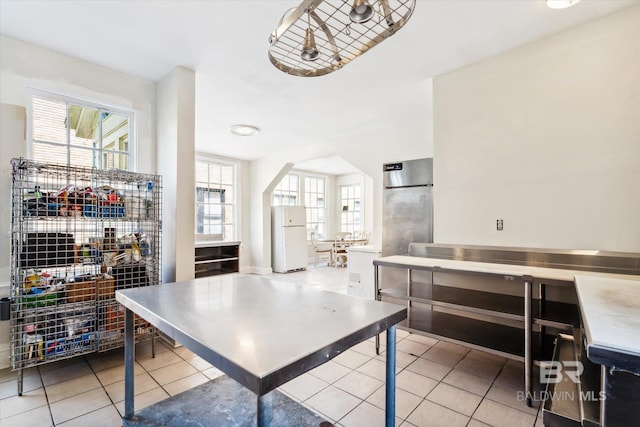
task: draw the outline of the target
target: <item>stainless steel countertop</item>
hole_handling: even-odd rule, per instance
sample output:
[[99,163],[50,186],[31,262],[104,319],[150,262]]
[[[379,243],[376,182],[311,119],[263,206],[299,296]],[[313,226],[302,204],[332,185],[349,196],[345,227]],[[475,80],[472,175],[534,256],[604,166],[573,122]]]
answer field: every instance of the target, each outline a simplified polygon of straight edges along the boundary
[[350,347],[389,328],[406,318],[406,307],[344,295],[251,275],[231,274],[147,287],[117,290],[116,300],[258,395],[265,394],[293,378],[331,359]]
[[504,264],[470,261],[454,260],[403,255],[392,255],[394,256],[381,257],[374,260],[374,264],[384,266],[395,266],[411,268],[420,267],[429,269],[434,268],[499,275],[518,277],[524,277],[528,276],[533,278],[560,282],[573,283],[576,275],[598,277],[608,279],[619,279],[640,281],[640,276],[620,274],[576,270],[520,265]]

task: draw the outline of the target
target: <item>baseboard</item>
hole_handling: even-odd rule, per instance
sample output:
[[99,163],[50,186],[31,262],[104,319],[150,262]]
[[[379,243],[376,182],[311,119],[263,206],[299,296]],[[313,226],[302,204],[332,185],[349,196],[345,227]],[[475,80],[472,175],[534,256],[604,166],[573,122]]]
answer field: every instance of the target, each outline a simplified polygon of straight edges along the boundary
[[273,272],[272,268],[268,267],[251,267],[250,270],[251,273],[255,274],[264,275],[268,275],[273,273]]
[[177,342],[172,338],[163,333],[164,332],[159,331],[159,335],[161,339],[173,348],[177,348],[182,347],[182,344],[181,344]]
[[252,271],[252,267],[248,266],[243,266],[239,268],[239,273],[244,274],[250,274],[254,271]]

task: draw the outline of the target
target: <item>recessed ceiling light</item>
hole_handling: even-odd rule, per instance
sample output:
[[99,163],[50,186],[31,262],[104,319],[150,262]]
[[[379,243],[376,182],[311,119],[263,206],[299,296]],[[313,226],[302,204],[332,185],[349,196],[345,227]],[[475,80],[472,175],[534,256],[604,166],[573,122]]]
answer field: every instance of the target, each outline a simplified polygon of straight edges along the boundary
[[547,5],[549,8],[556,9],[562,9],[567,8],[576,4],[581,0],[547,0]]
[[241,136],[250,136],[255,135],[261,130],[257,127],[252,125],[241,124],[237,124],[232,126],[231,127],[231,132],[236,135]]

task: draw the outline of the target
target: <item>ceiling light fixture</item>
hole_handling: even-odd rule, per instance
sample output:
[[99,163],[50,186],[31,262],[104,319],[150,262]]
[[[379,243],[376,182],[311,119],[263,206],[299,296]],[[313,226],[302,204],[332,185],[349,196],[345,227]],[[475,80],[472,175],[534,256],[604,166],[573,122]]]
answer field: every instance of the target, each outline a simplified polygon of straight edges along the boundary
[[549,8],[556,9],[562,9],[570,7],[578,3],[581,0],[546,0],[547,5]]
[[313,31],[311,29],[309,13],[307,10],[307,24],[308,24],[301,54],[300,55],[303,60],[308,61],[314,61],[318,59],[319,55],[316,45]]
[[255,135],[261,130],[257,127],[252,125],[241,124],[237,124],[232,126],[231,127],[231,133],[232,133],[239,136],[251,136]]
[[[290,13],[283,15],[275,31],[269,37],[270,46],[268,56],[273,65],[280,70],[291,75],[309,77],[326,75],[339,69],[395,33],[407,23],[415,8],[416,0],[359,0],[349,1],[303,0],[301,4]],[[311,29],[311,19],[318,31],[314,33]]]

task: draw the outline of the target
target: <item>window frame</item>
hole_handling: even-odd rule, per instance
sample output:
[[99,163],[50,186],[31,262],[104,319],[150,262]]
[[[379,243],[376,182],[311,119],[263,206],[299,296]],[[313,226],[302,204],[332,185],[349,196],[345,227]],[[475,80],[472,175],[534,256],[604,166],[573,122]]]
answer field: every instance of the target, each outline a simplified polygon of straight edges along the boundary
[[[137,172],[136,113],[128,109],[102,102],[41,89],[29,88],[27,92],[28,99],[27,140],[27,158],[35,159],[35,144],[65,147],[66,153],[66,159],[51,159],[50,163],[60,163],[70,165],[72,146],[69,127],[66,127],[66,143],[61,143],[50,141],[40,140],[36,141],[34,137],[34,98],[39,98],[54,102],[65,103],[66,120],[69,120],[70,105],[94,109],[98,110],[100,116],[105,112],[126,117],[128,122],[127,138],[128,150],[104,150],[103,142],[102,126],[100,126],[99,141],[100,148],[86,149],[93,152],[93,159],[99,159],[100,166],[90,165],[99,169],[106,169],[103,164],[104,155],[112,153],[125,153],[128,157],[128,168],[122,170]],[[105,120],[101,118],[101,123]]]
[[[304,181],[302,193],[305,201],[307,224],[307,240],[311,241],[311,233],[315,231],[317,236],[322,236],[327,239],[328,227],[327,207],[328,197],[327,191],[328,179],[324,176],[303,174]],[[307,187],[307,180],[323,181],[323,207],[306,206],[307,195],[310,194],[317,195],[321,193],[315,191],[311,192]],[[318,211],[318,217],[322,217],[324,221],[310,221],[310,217],[313,210]],[[322,224],[324,229],[324,233],[320,233],[309,226],[311,224]],[[317,191],[317,183],[316,185],[316,189]],[[320,211],[323,213],[320,215]]]
[[[295,176],[298,182],[296,195],[297,201],[296,206],[305,206],[305,213],[307,229],[307,242],[311,241],[310,233],[314,230],[309,228],[309,211],[310,207],[306,205],[307,190],[306,185],[306,179],[321,179],[324,183],[324,207],[320,208],[324,210],[324,220],[322,223],[325,229],[325,233],[329,233],[330,219],[328,218],[329,210],[329,197],[331,196],[329,188],[329,176],[321,174],[317,174],[296,170],[292,170],[284,176],[272,192],[271,199],[272,206],[276,206],[276,193],[277,189],[285,178]],[[314,210],[319,208],[310,208]]]
[[[194,178],[194,235],[195,241],[226,242],[234,242],[239,241],[239,237],[241,232],[238,220],[240,216],[238,201],[241,200],[240,195],[240,185],[239,181],[240,167],[239,163],[229,160],[197,154],[195,159]],[[232,184],[233,192],[233,196],[230,201],[227,196],[223,196],[224,200],[220,206],[229,205],[232,207],[232,213],[231,224],[233,228],[233,235],[225,238],[223,231],[222,238],[216,237],[219,235],[213,234],[197,234],[198,222],[197,218],[198,212],[198,203],[197,199],[198,195],[198,188],[197,169],[199,161],[208,165],[215,164],[232,168],[233,172]],[[221,224],[224,230],[225,223],[224,221]],[[219,183],[221,189],[223,184]],[[225,216],[224,211],[221,216]]]
[[[224,189],[216,188],[200,187],[196,185],[196,198],[195,202],[196,218],[195,222],[196,232],[196,236],[206,236],[206,238],[215,241],[224,241],[224,237],[225,211],[224,207],[226,200]],[[207,226],[205,220],[209,217],[220,216],[219,225],[217,224],[209,225],[209,227],[220,227],[220,233],[198,233],[199,225],[199,204],[203,205],[203,221],[202,225],[203,229]],[[216,203],[211,201],[210,196],[205,200],[200,201],[199,198],[201,192],[204,199],[208,192],[209,193],[217,194],[219,201]],[[207,205],[209,206],[209,210],[220,211],[207,214]]]
[[[303,178],[301,181],[301,175],[297,173],[287,173],[276,186],[273,190],[271,200],[272,206],[277,206],[281,205],[286,206],[303,206],[301,194],[302,194],[301,188],[303,185]],[[297,181],[296,190],[287,190],[277,189],[281,186],[285,179],[292,180],[290,179],[295,177]],[[294,203],[276,203],[276,197],[280,197],[280,202],[286,197],[291,201],[292,196],[296,202]]]
[[[338,185],[339,200],[340,232],[349,232],[353,233],[363,231],[362,204],[363,195],[362,192],[363,189],[361,183],[347,183]],[[347,188],[348,193],[348,187],[353,187],[354,197],[349,197],[343,198],[343,188]],[[357,213],[359,217],[359,223],[356,225],[355,218],[355,214]],[[359,196],[355,198],[355,192],[356,186],[359,190]],[[350,201],[353,201],[353,205],[354,209],[349,209],[351,205]],[[342,220],[344,215],[346,215],[346,221]],[[345,205],[348,209],[344,210]],[[356,205],[358,209],[355,209]]]

